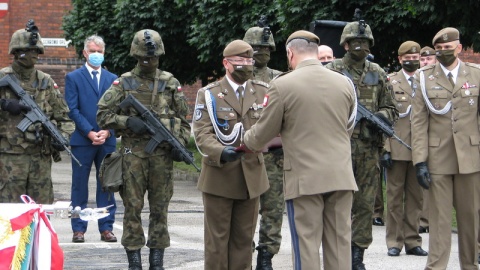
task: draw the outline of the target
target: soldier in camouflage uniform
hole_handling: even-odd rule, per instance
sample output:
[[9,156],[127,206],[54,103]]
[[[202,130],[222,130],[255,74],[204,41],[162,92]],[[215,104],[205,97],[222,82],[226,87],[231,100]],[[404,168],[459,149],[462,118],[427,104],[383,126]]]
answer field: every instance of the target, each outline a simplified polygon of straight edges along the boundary
[[185,117],[189,112],[186,99],[181,89],[180,83],[175,79],[171,73],[157,69],[160,55],[164,54],[164,47],[160,35],[154,30],[145,29],[136,33],[131,44],[130,55],[138,60],[136,67],[130,72],[124,74],[112,84],[99,101],[98,106],[97,120],[102,129],[114,129],[116,135],[122,137],[122,145],[123,163],[122,167],[124,184],[120,192],[125,208],[123,224],[124,229],[121,243],[125,247],[129,263],[129,269],[142,269],[140,249],[145,245],[145,238],[140,215],[144,205],[144,196],[147,190],[150,210],[148,237],[146,244],[150,249],[149,260],[151,269],[158,270],[163,269],[163,261],[164,249],[170,246],[170,240],[167,225],[167,218],[168,206],[173,193],[173,181],[172,177],[173,161],[182,161],[182,156],[166,142],[160,143],[150,155],[143,150],[151,138],[143,121],[134,109],[123,111],[118,106],[128,95],[132,95],[159,117],[160,121],[185,145],[190,137],[190,126]]
[[[392,122],[398,118],[398,113],[392,95],[392,89],[385,72],[379,65],[366,60],[367,55],[374,44],[374,40],[370,26],[361,21],[348,23],[345,27],[341,36],[340,45],[344,47],[347,52],[342,59],[336,59],[326,67],[342,72],[352,79],[357,89],[357,100],[380,118]],[[372,242],[372,220],[374,201],[379,179],[379,154],[378,147],[382,142],[382,134],[364,119],[356,125],[351,139],[353,167],[355,178],[359,191],[355,193],[352,209],[352,270],[365,269],[363,262],[364,251]]]
[[[270,186],[268,190],[260,196],[260,210],[259,212],[261,216],[259,233],[258,252],[256,270],[267,270],[272,269],[271,259],[279,250],[281,242],[281,231],[285,206],[283,191],[283,148],[270,148],[268,152],[264,154],[264,159]],[[254,51],[253,57],[255,61],[254,66],[254,79],[268,83],[282,72],[267,67],[270,57],[270,52],[275,50],[275,45],[273,37],[268,27],[251,27],[245,34],[243,40],[251,45]]]
[[[20,104],[19,99],[9,87],[0,87],[0,102],[1,106],[0,121],[0,203],[16,203],[21,202],[20,195],[24,194],[28,195],[38,203],[51,204],[54,198],[51,174],[52,156],[55,162],[60,160],[59,151],[63,151],[63,147],[52,142],[51,138],[38,122],[30,125],[24,133],[16,127],[25,117],[22,113],[31,109],[30,107]],[[9,46],[9,53],[14,56],[13,64],[0,70],[0,79],[8,75],[21,86],[28,94],[32,96],[39,107],[57,127],[67,140],[74,129],[74,123],[68,117],[68,108],[61,93],[51,76],[35,68],[38,58],[38,54],[44,54],[44,47],[37,27],[33,24],[34,31],[22,29],[16,31],[12,36]]]

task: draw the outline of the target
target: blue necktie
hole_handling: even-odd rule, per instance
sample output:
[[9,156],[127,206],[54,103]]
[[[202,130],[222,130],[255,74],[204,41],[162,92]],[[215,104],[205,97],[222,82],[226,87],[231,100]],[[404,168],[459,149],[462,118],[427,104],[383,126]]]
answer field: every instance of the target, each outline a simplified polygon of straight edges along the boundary
[[99,93],[98,80],[97,76],[98,72],[99,71],[94,70],[92,71],[93,79],[94,89],[95,89],[97,93]]

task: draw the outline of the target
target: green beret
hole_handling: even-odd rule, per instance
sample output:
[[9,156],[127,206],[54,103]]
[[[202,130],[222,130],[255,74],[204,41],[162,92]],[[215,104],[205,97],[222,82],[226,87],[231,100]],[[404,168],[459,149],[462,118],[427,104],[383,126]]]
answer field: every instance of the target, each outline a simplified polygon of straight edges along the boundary
[[317,44],[317,46],[320,42],[320,38],[312,32],[303,30],[299,30],[291,34],[288,38],[286,42],[287,45],[291,40],[296,39],[303,39],[309,42],[313,42]]
[[399,48],[398,51],[398,55],[401,56],[405,54],[413,54],[420,53],[420,45],[417,43],[413,41],[407,41],[403,43],[402,43]]
[[424,47],[420,50],[420,55],[423,56],[435,55],[435,50],[433,48],[426,46]]
[[445,43],[457,40],[459,40],[459,31],[456,29],[451,27],[447,27],[439,31],[434,37],[432,41],[432,45],[434,45],[437,43]]
[[242,40],[235,40],[231,42],[224,48],[223,55],[224,57],[233,56],[239,56],[248,58],[252,58],[253,56],[253,48],[246,42]]

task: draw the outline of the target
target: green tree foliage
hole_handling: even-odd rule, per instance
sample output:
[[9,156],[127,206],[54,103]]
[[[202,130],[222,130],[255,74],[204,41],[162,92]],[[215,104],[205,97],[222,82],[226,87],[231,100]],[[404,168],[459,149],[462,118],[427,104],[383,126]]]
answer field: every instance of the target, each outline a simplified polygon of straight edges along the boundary
[[422,46],[431,45],[434,34],[444,27],[457,27],[461,33],[461,41],[464,47],[472,47],[476,52],[480,51],[480,25],[475,14],[480,8],[480,1],[474,0],[372,0],[327,0],[323,1],[307,0],[281,0],[271,1],[249,0],[201,0],[197,1],[187,0],[109,0],[101,1],[73,0],[74,9],[64,17],[63,28],[68,39],[72,39],[80,56],[83,48],[83,39],[94,31],[105,38],[107,46],[106,66],[118,74],[131,70],[136,61],[128,56],[130,44],[134,33],[140,29],[149,28],[156,30],[161,34],[167,54],[161,57],[161,68],[171,72],[183,83],[189,83],[200,77],[203,84],[225,75],[221,62],[223,49],[227,43],[235,39],[242,39],[246,30],[255,25],[262,14],[267,16],[278,49],[273,54],[269,66],[279,70],[286,70],[286,59],[284,42],[291,33],[299,29],[309,30],[310,23],[315,20],[325,20],[352,21],[355,9],[360,8],[367,23],[371,26],[375,40],[375,45],[372,49],[376,62],[392,71],[397,69],[397,51],[400,44],[407,40],[414,40]]

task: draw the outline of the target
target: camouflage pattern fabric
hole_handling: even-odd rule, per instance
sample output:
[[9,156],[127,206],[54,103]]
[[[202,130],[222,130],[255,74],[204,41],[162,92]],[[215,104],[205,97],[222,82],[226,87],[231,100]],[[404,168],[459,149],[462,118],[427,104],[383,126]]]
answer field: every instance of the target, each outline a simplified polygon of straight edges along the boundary
[[[0,111],[0,154],[2,161],[0,165],[0,203],[13,203],[20,202],[19,195],[24,194],[29,195],[38,203],[48,204],[53,202],[53,189],[51,175],[52,156],[56,162],[60,160],[60,154],[51,147],[51,138],[43,132],[41,123],[35,123],[29,126],[25,132],[20,131],[16,126],[26,117],[22,114],[14,116],[5,111]],[[14,61],[11,67],[6,67],[0,70],[0,79],[9,74],[15,76],[18,80],[21,87],[30,95],[34,97],[37,104],[57,127],[64,137],[69,141],[69,136],[74,130],[74,122],[68,118],[69,109],[63,97],[53,79],[47,74],[35,69],[25,70]],[[9,99],[19,99],[9,87],[0,87],[0,98]]]
[[43,204],[49,204],[53,203],[54,197],[52,180],[51,175],[51,170],[52,160],[50,156],[46,156],[39,153],[33,154],[8,154],[0,153],[0,179],[3,179],[0,183],[0,203],[21,203],[20,195],[26,194],[32,198],[36,203]]
[[282,238],[281,231],[285,206],[283,186],[283,153],[279,154],[273,153],[264,154],[264,160],[269,181],[270,187],[267,191],[260,196],[260,207],[259,212],[261,216],[259,234],[259,246],[267,246],[267,251],[273,254],[277,254],[279,251]]
[[[138,157],[133,154],[124,154],[123,163],[123,168],[124,184],[120,192],[125,208],[123,223],[124,232],[122,236],[121,243],[127,250],[136,250],[142,248],[145,244],[150,248],[164,249],[170,246],[170,240],[167,223],[168,206],[173,193],[173,181],[172,176],[173,166],[173,162],[168,153],[161,149],[154,151],[161,155],[156,155],[149,158],[142,158]],[[144,197],[148,189],[148,199],[150,210],[148,236],[147,242],[145,242],[145,235],[142,226],[141,213],[144,206]]]
[[378,147],[365,142],[360,139],[351,139],[352,151],[352,162],[355,179],[359,190],[354,193],[354,198],[352,208],[352,245],[354,244],[362,248],[368,248],[372,241],[372,223],[374,202],[378,187],[378,180],[380,176],[380,173],[378,165],[379,160],[378,151]]
[[[158,86],[155,90],[154,78],[145,78],[136,67],[132,72],[125,73],[107,90],[98,103],[97,122],[104,129],[114,129],[116,135],[122,135],[122,147],[123,159],[122,170],[125,183],[120,191],[125,209],[123,224],[124,228],[121,243],[127,250],[137,250],[145,245],[145,237],[142,227],[141,212],[144,206],[144,196],[147,191],[150,210],[148,237],[146,244],[149,248],[161,249],[170,246],[170,241],[167,224],[168,205],[173,193],[173,181],[172,177],[173,163],[171,155],[171,146],[166,142],[160,144],[150,155],[143,150],[151,137],[147,134],[136,134],[127,128],[126,122],[129,117],[138,114],[132,109],[125,111],[120,110],[118,106],[128,94],[132,94],[144,105],[155,113],[166,126],[182,143],[186,144],[190,136],[190,124],[185,120],[189,110],[179,82],[168,72],[157,70],[155,76]],[[152,91],[156,91],[156,94],[152,100]]]

